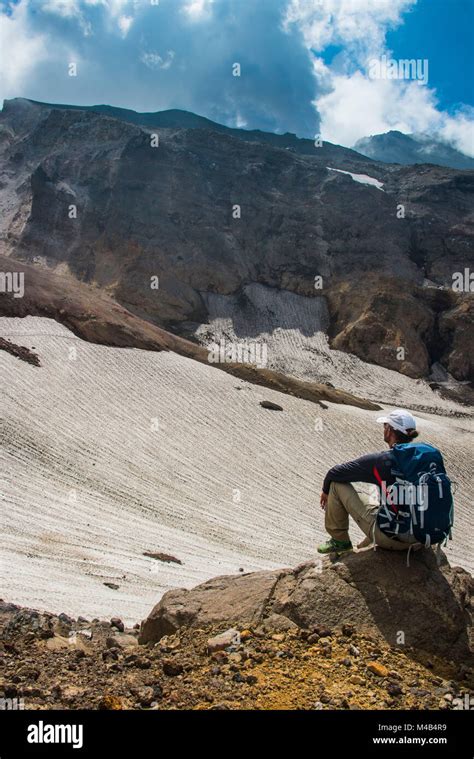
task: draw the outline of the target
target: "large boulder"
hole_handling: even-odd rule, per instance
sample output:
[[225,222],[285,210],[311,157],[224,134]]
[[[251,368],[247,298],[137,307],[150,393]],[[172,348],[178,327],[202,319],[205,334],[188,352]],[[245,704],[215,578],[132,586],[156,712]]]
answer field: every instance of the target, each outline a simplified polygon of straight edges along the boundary
[[442,553],[439,567],[434,550],[422,550],[412,554],[408,567],[405,552],[390,552],[377,549],[348,554],[335,561],[309,562],[293,569],[287,568],[276,571],[263,571],[235,576],[223,576],[212,579],[190,590],[180,589],[168,591],[141,624],[139,643],[155,642],[185,626],[199,627],[218,624],[233,625],[239,628],[259,625],[281,627],[292,623],[304,629],[318,626],[333,627],[347,623],[378,631],[390,644],[400,644],[454,659],[463,659],[472,653],[471,598],[474,583],[470,574],[458,567],[451,567]]

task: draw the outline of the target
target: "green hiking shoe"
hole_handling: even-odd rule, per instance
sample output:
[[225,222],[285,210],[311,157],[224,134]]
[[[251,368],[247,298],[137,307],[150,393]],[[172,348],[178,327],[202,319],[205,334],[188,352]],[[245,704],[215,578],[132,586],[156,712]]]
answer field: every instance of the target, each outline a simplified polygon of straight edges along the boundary
[[334,538],[330,538],[326,543],[322,544],[317,547],[317,552],[321,554],[329,554],[334,553],[338,555],[342,554],[342,553],[351,551],[353,547],[351,542],[341,541],[335,540]]

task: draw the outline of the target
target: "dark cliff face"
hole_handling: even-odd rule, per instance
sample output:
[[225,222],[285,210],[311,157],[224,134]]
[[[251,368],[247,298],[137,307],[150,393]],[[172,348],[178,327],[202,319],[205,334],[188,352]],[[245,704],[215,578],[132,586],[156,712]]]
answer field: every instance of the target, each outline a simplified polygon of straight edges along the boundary
[[[261,137],[238,130],[179,127],[179,114],[163,120],[171,127],[153,127],[149,118],[146,127],[90,110],[51,107],[20,100],[7,102],[0,117],[0,203],[3,210],[0,244],[4,253],[29,261],[41,257],[52,267],[65,262],[78,279],[99,284],[134,312],[164,326],[187,320],[204,321],[207,315],[200,292],[234,293],[251,281],[313,295],[315,276],[322,276],[322,292],[330,303],[332,337],[337,347],[413,376],[427,375],[431,361],[441,359],[458,379],[472,379],[472,366],[459,358],[472,336],[472,296],[451,290],[453,273],[474,266],[472,211],[474,174],[429,165],[400,167],[374,162],[349,150],[325,143],[322,149],[289,135]],[[425,279],[447,289],[444,308],[435,307],[423,285]],[[383,183],[382,189],[355,181],[341,170],[365,174]],[[410,357],[402,366],[387,347],[409,347]],[[149,287],[153,276],[159,276],[159,290]]]

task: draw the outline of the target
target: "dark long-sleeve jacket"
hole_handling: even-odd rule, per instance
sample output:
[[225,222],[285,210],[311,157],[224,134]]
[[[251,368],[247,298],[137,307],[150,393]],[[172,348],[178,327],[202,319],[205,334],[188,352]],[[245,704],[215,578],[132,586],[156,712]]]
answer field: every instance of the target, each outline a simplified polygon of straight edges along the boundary
[[327,472],[323,485],[323,492],[328,494],[331,482],[346,483],[359,482],[370,483],[381,486],[374,472],[374,466],[379,474],[381,479],[387,487],[396,482],[391,470],[393,465],[392,455],[390,450],[376,453],[374,453],[362,456],[352,461],[337,465],[332,468]]

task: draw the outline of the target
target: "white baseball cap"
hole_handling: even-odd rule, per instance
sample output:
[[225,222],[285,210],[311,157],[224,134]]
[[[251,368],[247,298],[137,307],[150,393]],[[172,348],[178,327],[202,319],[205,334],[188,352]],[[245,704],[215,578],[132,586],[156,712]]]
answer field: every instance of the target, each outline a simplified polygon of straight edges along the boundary
[[412,430],[416,429],[416,421],[412,415],[408,411],[401,409],[395,409],[386,416],[378,417],[376,421],[380,423],[387,423],[394,429],[406,434],[407,430]]

